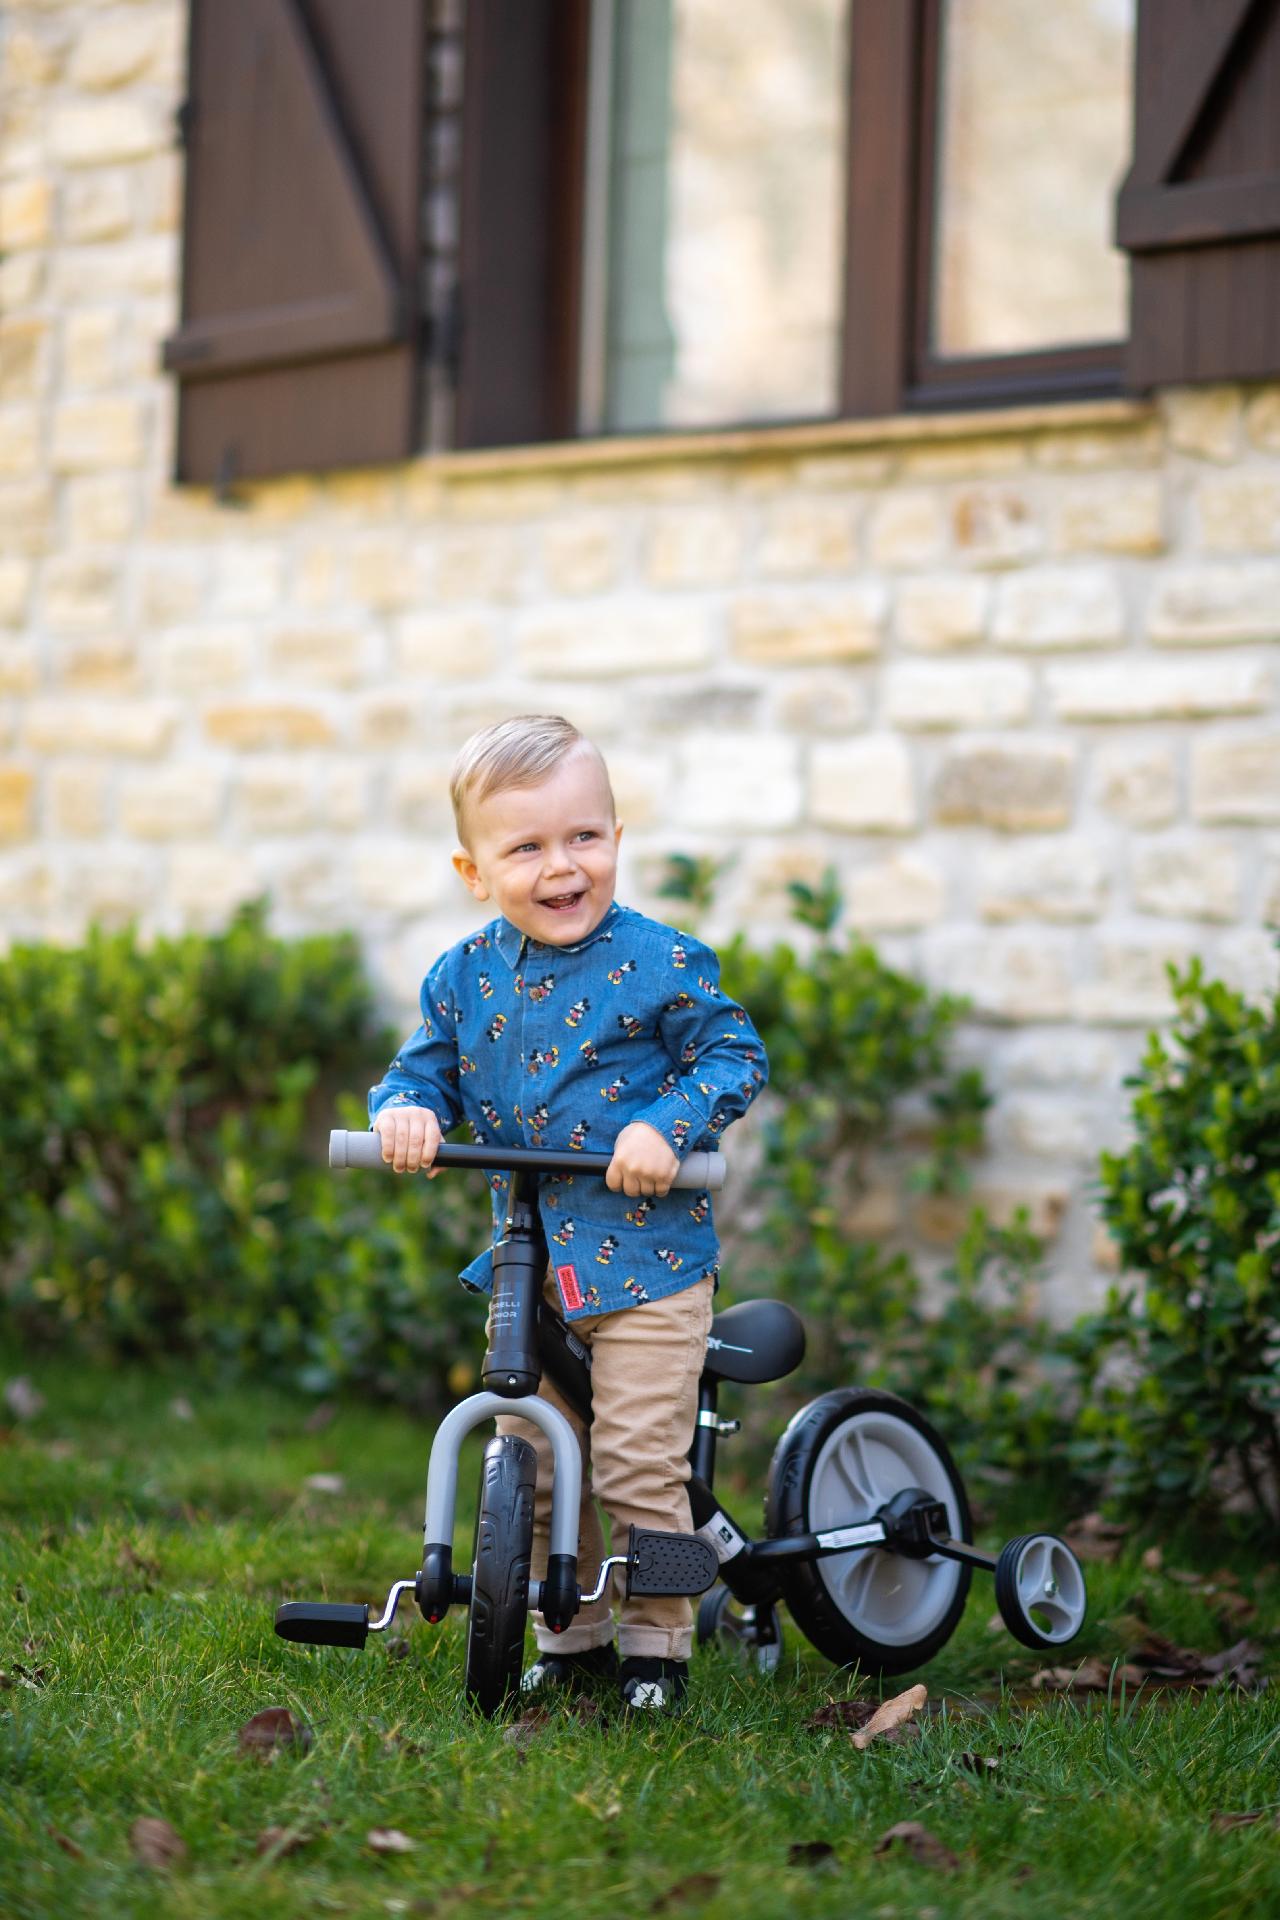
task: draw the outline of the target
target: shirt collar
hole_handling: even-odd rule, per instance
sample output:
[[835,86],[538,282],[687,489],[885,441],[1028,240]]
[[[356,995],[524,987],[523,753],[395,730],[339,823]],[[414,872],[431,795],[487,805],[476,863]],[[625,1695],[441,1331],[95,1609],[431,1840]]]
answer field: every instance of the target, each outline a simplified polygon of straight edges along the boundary
[[532,941],[504,917],[499,918],[493,944],[509,966],[514,969],[522,960],[529,949],[537,954],[574,953],[584,951],[598,941],[611,936],[613,928],[623,910],[615,900],[610,905],[600,922],[583,941],[564,947]]

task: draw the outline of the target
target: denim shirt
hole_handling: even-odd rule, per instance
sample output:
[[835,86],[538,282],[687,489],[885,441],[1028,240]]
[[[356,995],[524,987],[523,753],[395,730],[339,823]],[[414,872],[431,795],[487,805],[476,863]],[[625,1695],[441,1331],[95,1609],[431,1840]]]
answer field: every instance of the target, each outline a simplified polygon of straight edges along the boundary
[[[655,1128],[681,1158],[691,1150],[715,1150],[727,1125],[744,1112],[768,1077],[763,1046],[745,1011],[720,991],[718,958],[699,940],[614,902],[590,936],[572,947],[538,943],[501,917],[441,955],[426,977],[420,995],[422,1022],[369,1096],[370,1119],[391,1103],[430,1107],[446,1133],[465,1120],[476,1142],[609,1152],[622,1127],[639,1120]],[[538,1206],[567,1319],[612,1311],[676,1293],[718,1270],[718,1244],[708,1192],[676,1189],[664,1197],[631,1198],[609,1190],[600,1175],[542,1175]],[[491,1248],[460,1275],[464,1285],[485,1292],[492,1284]],[[490,1173],[495,1243],[506,1218],[508,1178]]]

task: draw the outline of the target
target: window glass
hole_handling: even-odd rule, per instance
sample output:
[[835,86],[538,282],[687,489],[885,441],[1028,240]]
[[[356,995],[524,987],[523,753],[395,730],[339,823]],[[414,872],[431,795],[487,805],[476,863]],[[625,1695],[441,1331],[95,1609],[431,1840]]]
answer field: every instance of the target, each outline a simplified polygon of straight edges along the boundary
[[1111,243],[1114,197],[1131,150],[1133,0],[1058,0],[1042,5],[1023,0],[947,0],[943,22],[932,330],[932,350],[943,356],[1018,352],[1123,337],[1127,328],[1125,259]]
[[845,61],[844,0],[613,0],[608,10],[612,50],[606,285],[598,325],[603,336],[601,418],[583,425],[630,430],[827,414],[836,405],[842,254]]

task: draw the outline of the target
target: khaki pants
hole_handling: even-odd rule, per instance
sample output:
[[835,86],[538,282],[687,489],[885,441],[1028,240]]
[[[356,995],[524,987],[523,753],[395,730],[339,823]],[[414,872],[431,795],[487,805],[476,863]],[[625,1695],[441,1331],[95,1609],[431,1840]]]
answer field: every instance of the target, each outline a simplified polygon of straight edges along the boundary
[[[574,1319],[571,1330],[592,1352],[593,1417],[589,1432],[545,1376],[538,1395],[566,1415],[583,1448],[584,1472],[579,1524],[579,1582],[588,1589],[595,1585],[606,1550],[593,1493],[610,1519],[614,1552],[625,1552],[629,1526],[686,1532],[691,1530],[688,1453],[695,1429],[697,1392],[712,1315],[713,1281],[708,1277],[673,1295],[624,1310]],[[621,1655],[688,1659],[692,1648],[692,1609],[687,1596],[620,1598],[618,1641]],[[501,1417],[497,1431],[519,1435],[533,1444],[539,1457],[532,1576],[541,1578],[547,1566],[553,1463],[550,1442],[538,1428],[517,1418]],[[540,1650],[574,1654],[610,1642],[614,1631],[608,1587],[599,1601],[584,1606],[564,1633],[553,1634],[535,1614],[535,1639]],[[550,1305],[560,1311],[559,1292],[549,1273],[543,1292]]]

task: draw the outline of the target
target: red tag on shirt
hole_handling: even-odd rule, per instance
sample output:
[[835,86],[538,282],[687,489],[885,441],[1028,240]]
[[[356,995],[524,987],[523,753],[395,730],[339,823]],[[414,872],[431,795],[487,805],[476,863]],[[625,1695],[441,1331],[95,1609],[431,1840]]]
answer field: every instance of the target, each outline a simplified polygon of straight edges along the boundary
[[566,1309],[572,1311],[583,1307],[584,1301],[578,1281],[575,1268],[572,1264],[558,1265],[555,1270],[558,1283]]

